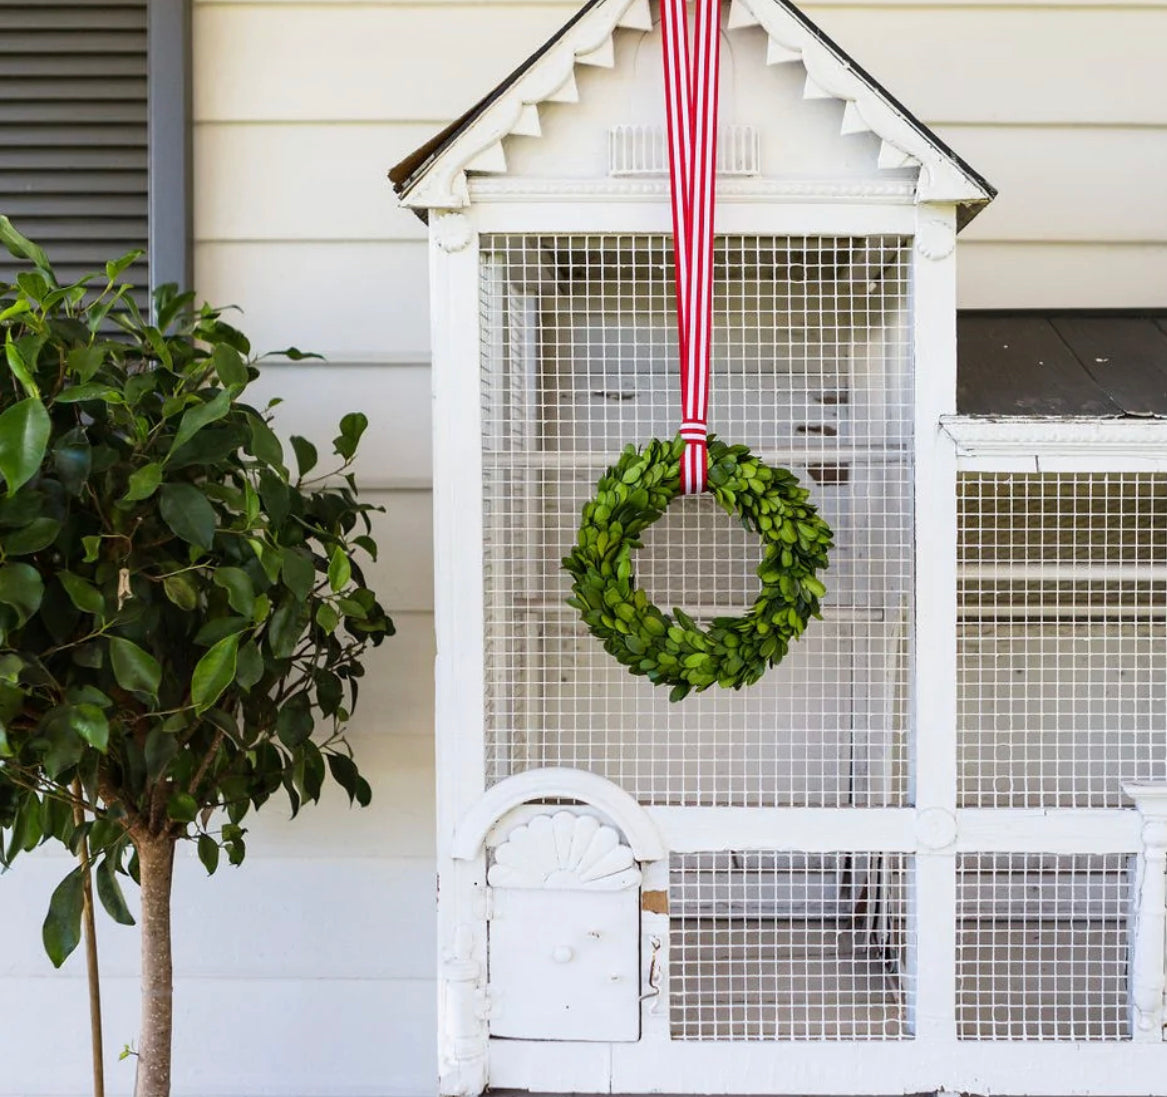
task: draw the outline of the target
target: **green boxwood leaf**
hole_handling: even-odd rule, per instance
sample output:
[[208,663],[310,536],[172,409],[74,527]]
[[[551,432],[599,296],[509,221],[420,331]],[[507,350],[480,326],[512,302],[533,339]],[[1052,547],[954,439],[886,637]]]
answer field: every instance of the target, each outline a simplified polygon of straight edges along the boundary
[[122,498],[122,502],[131,502],[147,499],[155,492],[161,483],[163,475],[163,469],[160,463],[155,462],[146,465],[134,472],[129,478],[127,491]]
[[227,591],[229,604],[236,612],[249,618],[253,616],[255,605],[255,593],[251,580],[244,570],[234,567],[223,567],[216,570],[213,577],[213,583]]
[[121,687],[131,692],[140,692],[156,697],[161,680],[161,666],[153,656],[134,643],[121,637],[110,636],[108,640],[112,667],[116,680]]
[[201,713],[212,706],[222,693],[235,680],[240,636],[236,633],[225,637],[209,649],[198,662],[192,675],[191,697],[197,713]]
[[51,896],[48,912],[43,925],[42,936],[45,950],[54,967],[59,968],[80,943],[83,899],[83,887],[82,870],[78,867],[68,874],[60,883]]
[[39,398],[30,397],[6,409],[0,416],[0,471],[7,484],[7,493],[10,497],[37,473],[45,456],[51,430],[50,417]]
[[99,590],[89,582],[81,577],[66,571],[58,572],[58,578],[73,605],[82,612],[98,616],[103,616],[105,611],[104,599]]
[[114,862],[107,856],[101,862],[96,871],[96,889],[100,900],[106,911],[115,922],[122,925],[134,925],[135,921],[129,909],[119,883],[116,877]]
[[193,485],[185,483],[169,483],[162,487],[160,497],[160,511],[163,519],[175,535],[187,542],[209,551],[213,546],[216,523],[215,512],[205,495]]
[[11,606],[17,612],[19,624],[23,624],[36,613],[40,606],[44,595],[44,587],[42,579],[36,568],[24,563],[14,563],[0,567],[0,604]]

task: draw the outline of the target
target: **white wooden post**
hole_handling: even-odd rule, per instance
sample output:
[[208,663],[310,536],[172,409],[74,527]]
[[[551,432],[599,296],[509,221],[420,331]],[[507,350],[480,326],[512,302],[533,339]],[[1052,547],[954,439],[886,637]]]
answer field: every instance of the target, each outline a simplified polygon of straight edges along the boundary
[[1124,791],[1134,801],[1143,820],[1142,835],[1143,848],[1139,858],[1135,893],[1132,904],[1132,942],[1128,992],[1131,1000],[1131,1033],[1133,1041],[1158,1043],[1163,1041],[1165,984],[1167,980],[1167,936],[1167,789],[1167,783],[1124,783]]
[[913,256],[912,313],[915,400],[914,419],[915,637],[913,663],[914,794],[917,811],[918,854],[915,873],[916,993],[912,1019],[917,1040],[955,1041],[956,888],[954,843],[956,838],[956,573],[957,529],[954,446],[941,429],[941,417],[955,412],[956,372],[956,326],[955,207],[923,205],[918,208]]
[[432,315],[433,391],[435,403],[433,451],[435,546],[435,630],[437,643],[435,717],[437,748],[437,846],[439,903],[439,1093],[453,1097],[474,1097],[486,1087],[488,1036],[485,995],[487,949],[484,858],[456,862],[451,851],[458,821],[482,796],[485,784],[482,529],[481,416],[479,387],[478,236],[468,213],[433,211],[430,215],[430,286]]

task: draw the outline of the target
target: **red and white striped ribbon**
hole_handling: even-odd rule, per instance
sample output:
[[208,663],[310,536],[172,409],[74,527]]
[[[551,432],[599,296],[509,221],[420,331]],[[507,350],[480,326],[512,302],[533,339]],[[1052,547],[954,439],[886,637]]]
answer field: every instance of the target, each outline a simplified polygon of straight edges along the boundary
[[713,225],[715,198],[717,116],[720,51],[719,22],[720,0],[698,0],[694,43],[690,47],[685,0],[661,0],[669,159],[675,252],[677,307],[681,371],[681,435],[685,442],[681,468],[681,490],[685,495],[705,491],[708,459],[706,442],[712,324],[713,256]]

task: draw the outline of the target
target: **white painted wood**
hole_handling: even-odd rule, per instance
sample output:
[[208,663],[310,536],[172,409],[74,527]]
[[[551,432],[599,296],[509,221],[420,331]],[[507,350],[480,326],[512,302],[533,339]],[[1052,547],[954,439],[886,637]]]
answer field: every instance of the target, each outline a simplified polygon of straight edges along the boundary
[[[955,209],[935,207],[921,212],[920,238],[913,254],[914,443],[915,447],[915,562],[912,721],[915,749],[913,780],[916,807],[935,818],[953,815],[956,805],[956,547],[955,449],[940,429],[940,418],[955,411],[956,363],[956,253],[931,239],[955,233]],[[911,1013],[918,1040],[930,1043],[951,1039],[955,1035],[956,891],[954,854],[941,846],[916,859],[915,872],[916,975]]]
[[[485,1007],[486,911],[481,902],[486,879],[483,857],[456,863],[451,856],[457,820],[478,800],[484,790],[483,695],[483,579],[482,572],[481,427],[477,385],[466,383],[467,364],[478,362],[478,246],[471,222],[466,245],[451,250],[443,245],[440,222],[435,219],[430,245],[430,295],[434,306],[433,361],[434,399],[443,412],[434,422],[435,522],[435,574],[441,577],[435,592],[435,628],[437,641],[435,730],[437,739],[438,854],[439,888],[438,943],[445,976],[439,980],[439,1086],[441,1094],[477,1094],[487,1082],[485,1010],[475,1013],[476,1004]],[[443,322],[454,315],[462,318],[458,324]]]
[[1071,471],[1122,472],[1160,471],[1167,467],[1167,423],[1154,420],[1061,419],[1014,417],[996,419],[961,416],[945,416],[942,430],[954,441],[961,470],[1066,472]]
[[985,242],[972,239],[962,245],[958,305],[968,309],[997,308],[1079,308],[1158,309],[1167,306],[1167,245],[1100,241],[1093,243],[1064,243],[1039,241],[1007,243]]
[[238,323],[245,329],[258,352],[265,353],[294,345],[333,358],[374,358],[403,353],[424,354],[430,346],[429,307],[424,270],[424,242],[321,243],[296,241],[277,243],[196,243],[195,264],[200,294],[216,303],[240,306],[244,312]]
[[1134,930],[1131,957],[1130,993],[1132,1008],[1132,1038],[1139,1043],[1161,1044],[1164,1039],[1164,996],[1167,985],[1167,828],[1167,784],[1132,783],[1124,785],[1124,791],[1135,803],[1142,820],[1142,844],[1133,908]]
[[608,780],[583,770],[554,767],[527,770],[502,780],[471,801],[456,819],[456,825],[449,848],[450,856],[457,859],[470,860],[479,856],[488,833],[507,813],[524,804],[538,801],[568,800],[588,805],[601,812],[622,831],[638,861],[655,861],[664,858],[667,847],[662,844],[647,810],[639,805],[629,794]]
[[813,8],[813,14],[825,31],[856,56],[920,117],[934,124],[958,122],[1161,124],[1167,119],[1167,105],[1153,90],[1160,85],[1157,44],[1167,35],[1167,9],[1113,5],[1049,8],[1017,3],[992,7],[871,4]]

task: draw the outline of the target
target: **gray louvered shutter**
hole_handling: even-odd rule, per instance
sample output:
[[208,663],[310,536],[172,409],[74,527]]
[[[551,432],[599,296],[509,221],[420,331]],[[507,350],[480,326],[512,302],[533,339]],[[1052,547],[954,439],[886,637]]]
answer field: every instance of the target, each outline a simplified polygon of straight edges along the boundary
[[[147,0],[70,0],[0,0],[0,209],[27,236],[44,246],[63,284],[133,249],[142,249],[143,257],[126,277],[144,289],[148,284],[146,257],[148,227]],[[0,281],[11,281],[17,271],[9,255],[0,247]]]

